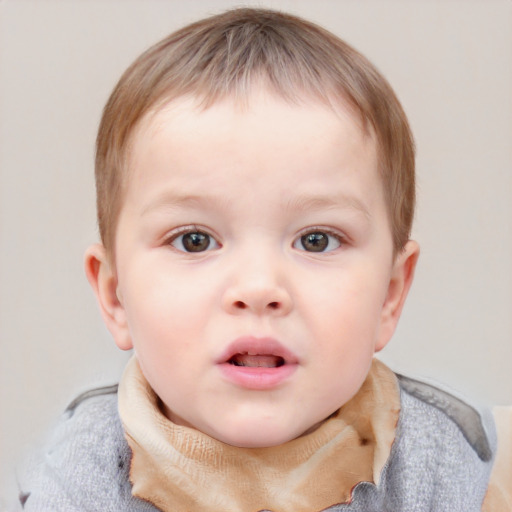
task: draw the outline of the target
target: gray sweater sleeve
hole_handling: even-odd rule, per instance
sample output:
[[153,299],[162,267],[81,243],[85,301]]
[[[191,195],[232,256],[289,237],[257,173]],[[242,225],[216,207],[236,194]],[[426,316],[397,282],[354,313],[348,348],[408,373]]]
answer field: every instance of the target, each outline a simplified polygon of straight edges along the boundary
[[492,420],[486,413],[479,412],[467,405],[463,416],[452,415],[452,405],[437,406],[406,391],[402,391],[402,406],[404,410],[398,429],[398,441],[389,462],[390,466],[386,477],[387,495],[396,500],[399,510],[416,511],[455,512],[479,512],[485,495],[492,466],[492,457],[495,447],[495,436]]
[[24,512],[118,512],[122,511],[137,512],[153,512],[157,510],[150,504],[131,496],[131,486],[129,482],[130,450],[124,438],[122,427],[117,412],[117,399],[116,386],[93,391],[80,397],[69,406],[55,429],[46,449],[32,465],[21,485],[21,498]]

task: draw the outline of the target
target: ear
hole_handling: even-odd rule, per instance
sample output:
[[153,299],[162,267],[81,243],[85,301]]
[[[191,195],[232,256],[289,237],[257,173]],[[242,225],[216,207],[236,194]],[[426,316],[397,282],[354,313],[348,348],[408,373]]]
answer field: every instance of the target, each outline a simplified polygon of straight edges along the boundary
[[382,308],[380,329],[378,338],[375,349],[376,352],[382,350],[391,338],[396,328],[408,293],[413,281],[415,268],[419,255],[419,245],[414,241],[408,241],[404,248],[396,257],[392,270],[386,298]]
[[128,327],[126,313],[118,293],[118,283],[117,276],[113,267],[110,262],[103,244],[95,244],[88,248],[85,254],[85,271],[89,282],[95,294],[104,322],[114,338],[115,342],[120,349],[125,350],[130,350],[133,346]]

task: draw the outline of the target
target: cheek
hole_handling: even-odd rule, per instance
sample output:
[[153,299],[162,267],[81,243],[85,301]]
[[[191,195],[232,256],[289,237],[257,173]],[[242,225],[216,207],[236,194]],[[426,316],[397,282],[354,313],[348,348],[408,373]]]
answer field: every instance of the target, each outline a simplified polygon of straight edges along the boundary
[[177,290],[171,281],[163,276],[158,279],[153,279],[150,274],[139,280],[136,275],[131,275],[129,286],[130,294],[125,297],[125,308],[130,335],[132,339],[136,353],[142,358],[151,358],[158,367],[159,359],[168,361],[176,357],[177,353],[185,349],[190,338],[184,331],[185,328],[190,329],[197,325],[196,309],[192,305],[195,301],[186,294],[191,289]]
[[341,271],[336,275],[326,276],[326,279],[311,279],[315,286],[304,286],[301,294],[309,304],[306,308],[315,310],[317,315],[325,317],[324,321],[333,324],[342,323],[348,325],[366,324],[374,322],[380,315],[386,294],[385,278],[369,266],[356,270]]
[[[313,326],[314,334],[318,348],[327,353],[325,357],[330,357],[339,362],[362,359],[364,361],[371,357],[379,335],[382,306],[384,302],[385,292],[384,279],[375,272],[363,268],[360,272],[351,272],[344,276],[342,272],[336,279],[326,280],[322,283],[318,282],[313,293],[308,293],[308,299],[303,303],[301,315],[309,318],[309,323]],[[329,366],[329,360],[324,363]]]
[[174,403],[173,391],[179,389],[184,396],[188,391],[187,379],[193,374],[195,366],[194,356],[197,352],[197,332],[201,327],[196,323],[197,318],[189,313],[194,309],[187,306],[183,300],[179,300],[179,295],[153,291],[139,294],[145,299],[131,304],[133,314],[128,310],[129,326],[135,353],[139,361],[142,371],[150,385],[165,403]]
[[182,325],[193,327],[204,314],[205,305],[211,301],[210,287],[203,284],[201,280],[189,278],[187,272],[178,268],[168,269],[169,265],[163,265],[156,261],[145,265],[142,269],[132,267],[126,288],[130,291],[125,304],[129,321],[131,320],[131,327],[135,334],[140,328],[149,330],[168,329],[173,324],[175,329]]

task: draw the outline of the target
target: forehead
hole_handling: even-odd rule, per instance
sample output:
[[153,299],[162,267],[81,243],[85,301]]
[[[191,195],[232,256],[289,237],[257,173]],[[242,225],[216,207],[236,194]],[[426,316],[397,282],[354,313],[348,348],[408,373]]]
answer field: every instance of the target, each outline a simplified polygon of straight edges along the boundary
[[[288,197],[292,191],[298,196],[313,198],[323,196],[340,181],[340,175],[345,176],[344,185],[358,189],[355,195],[366,196],[372,191],[382,195],[381,181],[377,168],[377,147],[373,132],[365,127],[361,117],[345,102],[327,104],[317,99],[305,98],[301,102],[292,103],[264,89],[257,89],[246,101],[240,102],[228,97],[204,109],[196,97],[180,97],[146,114],[134,131],[131,139],[124,201],[151,201],[141,195],[154,197],[160,187],[179,192],[180,196],[208,195],[226,199],[249,191],[253,195],[269,196],[269,189]],[[265,187],[255,187],[254,183],[263,183]]]
[[[264,87],[254,87],[250,95],[239,100],[228,96],[220,99],[207,107],[203,106],[204,102],[196,96],[184,96],[161,104],[145,114],[132,132],[128,151],[128,168],[133,171],[138,168],[138,163],[159,145],[164,144],[177,151],[172,156],[176,158],[187,150],[189,145],[194,146],[197,158],[201,156],[198,146],[205,147],[211,144],[217,144],[221,137],[228,144],[236,139],[237,146],[228,147],[229,153],[235,153],[238,148],[249,152],[252,148],[258,151],[260,143],[270,146],[282,146],[284,142],[295,141],[297,153],[307,153],[309,149],[318,148],[322,141],[327,145],[340,145],[340,155],[352,146],[354,150],[361,150],[374,156],[378,150],[374,131],[356,108],[346,101],[335,99],[329,101],[306,94],[292,102]],[[259,159],[272,156],[260,154]]]

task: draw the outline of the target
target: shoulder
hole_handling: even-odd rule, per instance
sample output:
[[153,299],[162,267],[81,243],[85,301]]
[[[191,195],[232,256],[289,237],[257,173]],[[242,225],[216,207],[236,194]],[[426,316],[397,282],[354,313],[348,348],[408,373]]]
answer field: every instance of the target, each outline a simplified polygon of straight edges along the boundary
[[145,507],[144,503],[135,504],[131,496],[131,486],[129,482],[129,469],[131,453],[125,440],[122,426],[117,411],[117,386],[110,386],[89,391],[81,395],[69,405],[54,429],[45,447],[31,467],[21,484],[24,507],[27,511],[50,511],[119,510],[142,511],[155,509]]
[[[114,385],[90,389],[77,396],[66,408],[65,414],[72,417],[77,409],[86,408],[95,404],[102,404],[102,408],[110,410],[113,403],[117,401],[118,384],[114,384]],[[95,398],[100,399],[95,401]]]
[[54,445],[56,450],[60,447],[64,451],[74,445],[73,450],[80,448],[83,452],[94,452],[101,444],[104,448],[116,446],[122,436],[122,428],[117,411],[117,385],[92,389],[80,395],[69,404],[62,415],[50,439],[50,444]]
[[120,465],[124,454],[123,431],[117,411],[117,386],[93,389],[81,395],[68,406],[60,419],[49,440],[48,446],[44,454],[45,462],[54,466],[62,467],[63,471],[68,471],[68,465],[75,467],[74,471],[87,471],[88,466],[92,466],[104,472],[109,472],[112,456],[119,460]]
[[434,416],[441,423],[458,431],[467,444],[483,462],[490,462],[493,456],[492,440],[493,436],[493,426],[490,414],[486,411],[478,409],[461,398],[437,386],[401,375],[397,375],[402,393],[403,406],[405,406],[405,412],[416,421],[428,428]]
[[[458,397],[437,386],[399,375],[401,398],[401,412],[387,477],[388,483],[409,499],[419,499],[426,496],[431,509],[438,511],[463,512],[479,510],[486,490],[492,465],[496,442],[494,427],[490,413],[480,410]],[[411,510],[423,510],[410,502]]]

